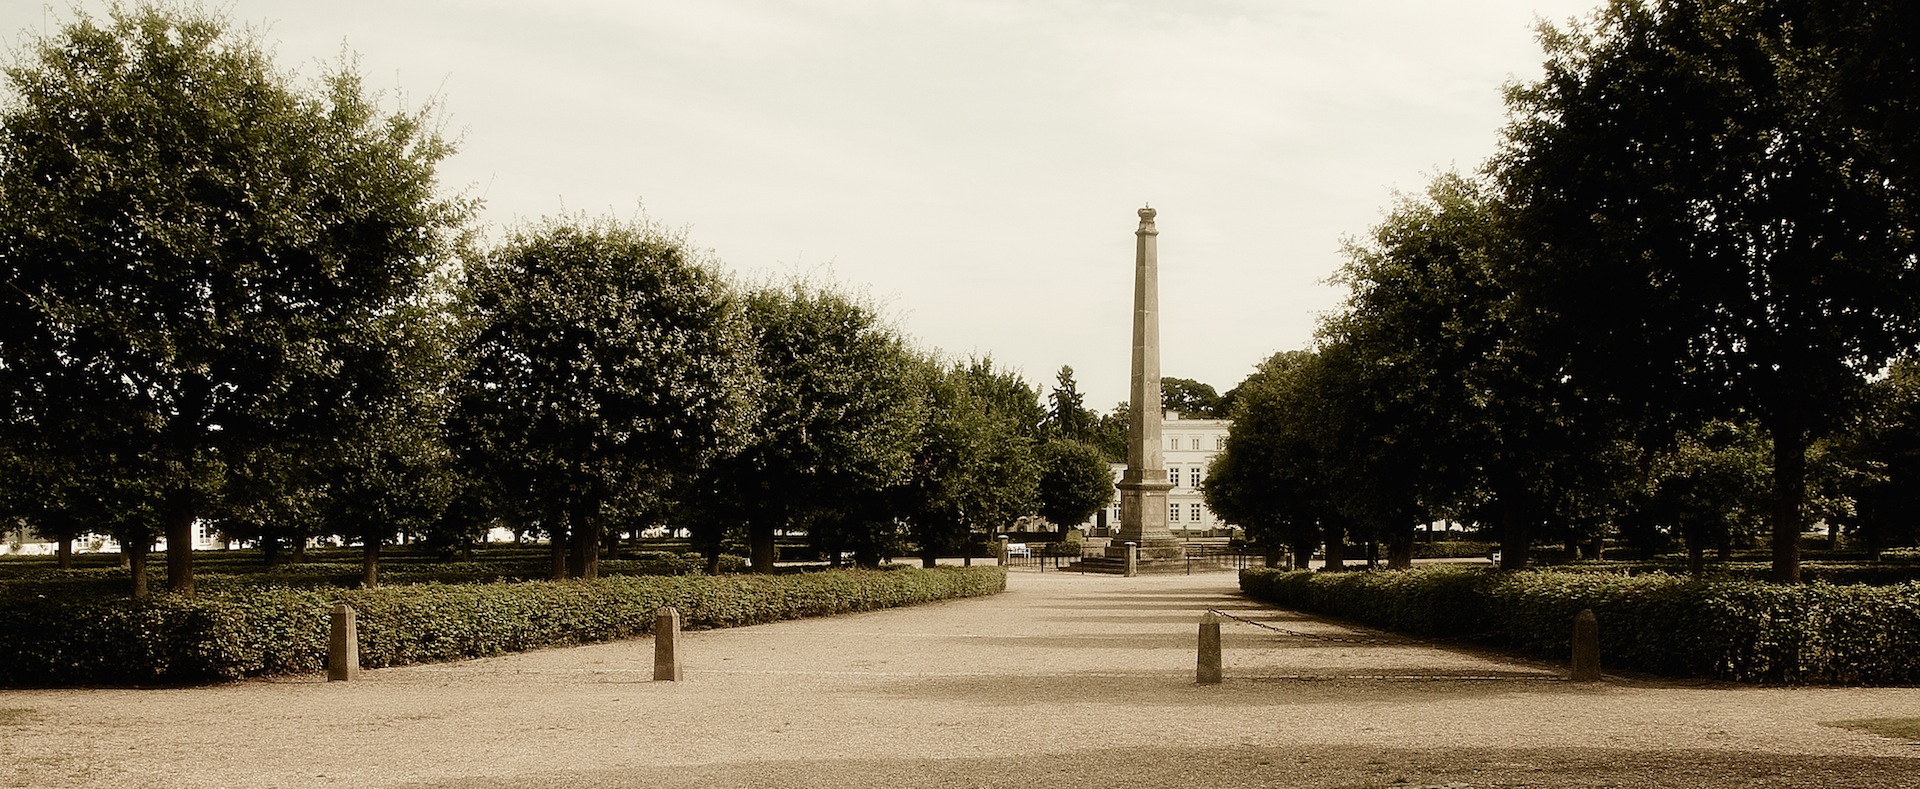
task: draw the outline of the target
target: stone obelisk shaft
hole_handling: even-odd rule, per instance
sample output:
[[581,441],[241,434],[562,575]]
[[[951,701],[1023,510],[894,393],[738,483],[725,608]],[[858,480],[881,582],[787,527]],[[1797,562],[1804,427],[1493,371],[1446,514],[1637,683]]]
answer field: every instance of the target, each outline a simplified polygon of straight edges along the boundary
[[1177,545],[1169,531],[1167,493],[1173,486],[1168,482],[1163,453],[1158,316],[1156,211],[1150,207],[1139,209],[1140,224],[1136,232],[1135,281],[1127,469],[1117,486],[1121,497],[1121,525],[1115,544],[1134,542],[1140,546],[1144,558],[1152,558],[1162,548]]

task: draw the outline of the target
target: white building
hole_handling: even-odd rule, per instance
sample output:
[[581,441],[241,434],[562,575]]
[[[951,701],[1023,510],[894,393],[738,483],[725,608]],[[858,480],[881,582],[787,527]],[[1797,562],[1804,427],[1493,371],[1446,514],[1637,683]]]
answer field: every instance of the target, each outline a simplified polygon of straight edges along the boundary
[[[1231,526],[1220,520],[1205,506],[1199,487],[1213,458],[1225,445],[1232,420],[1223,419],[1188,419],[1173,411],[1166,411],[1162,422],[1164,464],[1173,487],[1168,493],[1169,529],[1177,536],[1225,536]],[[1119,493],[1116,489],[1109,507],[1082,527],[1090,535],[1107,536],[1109,528],[1118,529],[1120,514]],[[1120,462],[1111,465],[1111,474],[1117,484],[1127,465]]]

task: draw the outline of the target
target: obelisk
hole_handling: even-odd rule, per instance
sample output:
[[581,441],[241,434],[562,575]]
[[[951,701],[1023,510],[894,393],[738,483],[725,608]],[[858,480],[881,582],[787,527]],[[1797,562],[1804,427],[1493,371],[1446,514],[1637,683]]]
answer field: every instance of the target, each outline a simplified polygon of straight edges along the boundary
[[1124,558],[1128,542],[1137,545],[1141,563],[1184,557],[1184,546],[1172,537],[1169,527],[1167,491],[1172,488],[1164,466],[1158,320],[1156,211],[1148,206],[1137,211],[1140,221],[1136,234],[1135,281],[1127,468],[1117,486],[1121,495],[1121,528],[1108,550],[1108,558]]

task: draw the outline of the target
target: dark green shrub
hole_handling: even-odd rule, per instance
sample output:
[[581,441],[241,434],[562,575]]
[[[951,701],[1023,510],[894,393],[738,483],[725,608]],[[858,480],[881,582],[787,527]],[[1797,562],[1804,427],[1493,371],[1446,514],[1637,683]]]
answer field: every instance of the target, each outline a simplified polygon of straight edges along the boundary
[[675,605],[689,629],[726,627],[883,608],[1003,592],[1006,576],[1000,567],[887,571],[859,570],[764,576],[617,576],[591,581],[400,585],[369,590],[238,586],[187,597],[161,595],[143,603],[115,597],[21,597],[0,610],[0,685],[143,684],[200,682],[315,671],[323,667],[332,607],[342,601],[357,609],[362,665],[369,668],[487,656],[545,647],[613,640],[648,632],[660,606]]
[[1450,540],[1430,542],[1414,542],[1414,558],[1488,558],[1492,550],[1500,546],[1496,543],[1479,541]]
[[1659,573],[1632,575],[1555,571],[1503,573],[1486,569],[1440,566],[1409,571],[1336,573],[1284,572],[1260,568],[1242,571],[1241,588],[1254,598],[1418,635],[1480,638],[1537,655],[1560,658],[1569,654],[1573,619],[1582,608],[1592,608],[1600,619],[1603,665],[1674,675],[1785,683],[1920,684],[1920,582],[1889,586],[1810,584],[1791,586],[1740,580],[1697,581]]

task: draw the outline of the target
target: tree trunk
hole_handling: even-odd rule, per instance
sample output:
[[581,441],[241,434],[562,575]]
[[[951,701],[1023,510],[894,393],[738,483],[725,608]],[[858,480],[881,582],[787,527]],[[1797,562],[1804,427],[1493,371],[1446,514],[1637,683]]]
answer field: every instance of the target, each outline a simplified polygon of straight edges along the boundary
[[270,567],[276,563],[281,545],[278,537],[264,534],[260,542],[263,564]]
[[1690,576],[1697,579],[1704,576],[1705,566],[1705,542],[1697,539],[1683,538],[1688,556],[1688,566]]
[[1388,552],[1388,569],[1411,569],[1414,551],[1415,526],[1409,525],[1403,528],[1396,529],[1389,535]]
[[1263,547],[1263,563],[1266,568],[1278,568],[1281,566],[1283,549],[1277,545],[1270,544]]
[[938,557],[936,552],[930,549],[922,549],[921,558],[923,568],[933,568],[937,566]]
[[548,529],[550,564],[550,580],[565,580],[568,576],[568,532],[559,528],[557,524],[551,521]]
[[755,523],[749,525],[750,557],[751,571],[755,573],[773,573],[776,552],[774,530],[772,524]]
[[57,557],[57,569],[64,571],[72,569],[73,544],[74,537],[70,535],[63,535],[58,538]]
[[584,579],[598,578],[598,553],[600,545],[601,529],[596,516],[584,508],[569,515],[570,537],[568,541],[567,568],[570,577]]
[[716,576],[720,574],[720,565],[721,549],[717,546],[707,550],[705,553],[706,564],[705,571],[708,576]]
[[1528,520],[1523,515],[1516,496],[1509,492],[1497,493],[1496,505],[1501,524],[1501,554],[1500,570],[1524,570],[1528,563],[1531,540]]
[[1325,560],[1322,570],[1326,572],[1336,572],[1344,570],[1345,538],[1346,534],[1342,524],[1334,522],[1328,522],[1325,526],[1325,546],[1324,550]]
[[148,561],[149,545],[143,540],[123,543],[123,556],[127,561],[130,572],[131,584],[130,593],[134,600],[146,600],[149,596]]
[[365,540],[363,547],[361,588],[371,589],[378,587],[379,563],[379,555],[381,547],[381,539],[370,537]]
[[1774,465],[1774,498],[1770,513],[1772,532],[1772,565],[1771,580],[1777,583],[1796,584],[1800,582],[1800,537],[1803,525],[1803,505],[1806,493],[1806,464],[1807,441],[1804,432],[1796,428],[1790,427],[1773,431]]
[[1319,543],[1316,539],[1309,539],[1303,538],[1301,541],[1290,546],[1291,558],[1291,570],[1309,570],[1311,558]]
[[167,554],[168,582],[170,592],[191,596],[194,592],[193,561],[194,513],[190,507],[178,507],[169,514],[166,526],[168,547]]
[[292,553],[290,563],[295,564],[304,564],[306,560],[307,545],[308,541],[306,537],[302,536],[295,536],[289,538],[292,543]]

